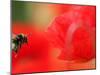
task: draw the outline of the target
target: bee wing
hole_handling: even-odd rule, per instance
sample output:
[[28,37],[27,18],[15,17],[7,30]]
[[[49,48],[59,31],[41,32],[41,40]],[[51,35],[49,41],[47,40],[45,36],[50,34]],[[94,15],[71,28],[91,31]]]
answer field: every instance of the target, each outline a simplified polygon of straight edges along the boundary
[[14,39],[15,38],[17,34],[12,34],[12,39]]
[[33,33],[30,33],[25,36],[29,36]]

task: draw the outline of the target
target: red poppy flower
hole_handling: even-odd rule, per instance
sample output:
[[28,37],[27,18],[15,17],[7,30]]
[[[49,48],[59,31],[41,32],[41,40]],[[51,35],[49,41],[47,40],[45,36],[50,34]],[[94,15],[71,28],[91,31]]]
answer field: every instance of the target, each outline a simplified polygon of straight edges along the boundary
[[70,60],[85,60],[83,61],[89,60],[95,57],[95,24],[96,26],[95,21],[95,6],[90,6],[92,7],[86,6],[74,6],[76,7],[72,7],[74,8],[68,12],[65,13],[55,18],[55,19],[48,28],[48,36],[51,37],[50,41],[52,45],[54,45],[56,47],[60,48],[61,52],[61,54],[59,58],[61,59]]

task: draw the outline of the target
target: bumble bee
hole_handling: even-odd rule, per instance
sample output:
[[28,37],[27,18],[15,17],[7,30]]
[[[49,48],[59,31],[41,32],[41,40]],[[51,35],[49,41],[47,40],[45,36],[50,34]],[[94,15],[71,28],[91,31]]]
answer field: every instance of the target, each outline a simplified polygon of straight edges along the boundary
[[20,49],[22,45],[22,44],[27,43],[28,43],[28,41],[27,36],[21,33],[22,34],[15,35],[14,39],[13,37],[12,40],[12,50],[14,50],[17,54],[18,50],[19,49]]

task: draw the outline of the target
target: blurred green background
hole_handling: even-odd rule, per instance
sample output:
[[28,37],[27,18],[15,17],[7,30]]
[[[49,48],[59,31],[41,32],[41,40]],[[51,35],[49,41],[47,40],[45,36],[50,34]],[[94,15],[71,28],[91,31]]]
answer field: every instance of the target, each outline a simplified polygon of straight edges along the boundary
[[27,9],[26,11],[26,4],[28,3],[20,1],[15,1],[13,0],[12,3],[12,20],[15,21],[27,21],[28,17],[27,19],[26,13]]
[[45,28],[48,24],[49,26],[49,24],[53,19],[53,17],[54,19],[56,15],[57,17],[57,9],[54,8],[56,7],[53,7],[54,4],[43,3],[33,2],[20,1],[12,0],[12,22],[28,22],[33,24],[39,27]]

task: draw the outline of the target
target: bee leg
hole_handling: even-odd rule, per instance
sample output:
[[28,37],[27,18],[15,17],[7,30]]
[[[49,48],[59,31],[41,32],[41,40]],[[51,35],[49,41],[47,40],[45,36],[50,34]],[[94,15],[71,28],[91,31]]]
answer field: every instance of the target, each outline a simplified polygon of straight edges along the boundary
[[19,47],[21,48],[21,43],[19,43]]
[[19,50],[15,50],[16,54],[18,51]]
[[14,49],[17,54],[18,51],[18,47],[16,45]]

